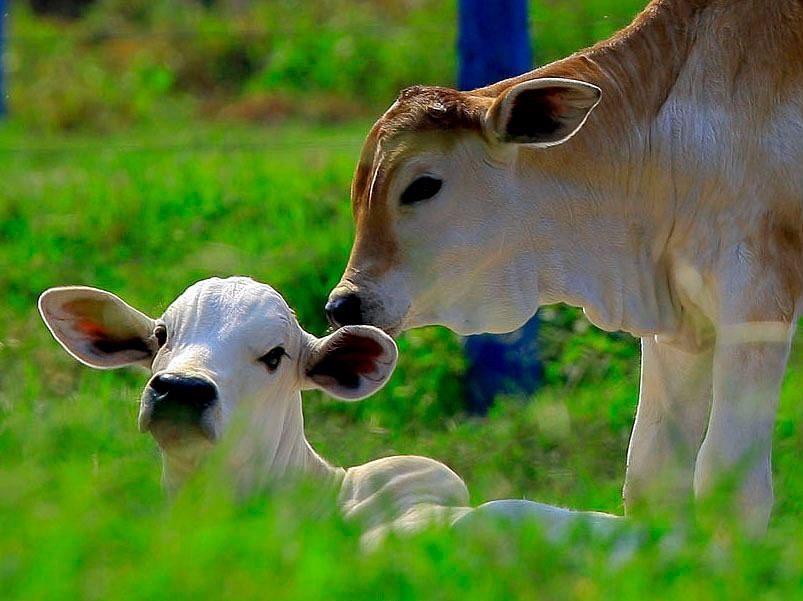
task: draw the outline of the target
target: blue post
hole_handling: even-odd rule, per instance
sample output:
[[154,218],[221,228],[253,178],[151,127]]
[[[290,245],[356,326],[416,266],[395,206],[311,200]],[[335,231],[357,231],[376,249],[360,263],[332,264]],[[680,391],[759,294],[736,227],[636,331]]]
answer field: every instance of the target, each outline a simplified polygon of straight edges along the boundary
[[[532,53],[529,35],[527,0],[459,0],[459,65],[458,88],[465,90],[479,87],[529,71],[532,67]],[[466,376],[467,404],[470,413],[485,414],[499,393],[530,394],[539,386],[543,372],[537,353],[538,319],[534,317],[517,332],[506,335],[481,335],[464,338],[464,347],[468,364]]]
[[4,66],[5,38],[5,29],[7,13],[7,0],[0,0],[0,117],[5,117],[7,109],[6,104],[6,94]]
[[479,87],[526,72],[532,68],[532,54],[529,36],[527,0],[460,0],[459,11],[459,34],[458,47],[460,63],[459,67],[458,88],[465,90]]

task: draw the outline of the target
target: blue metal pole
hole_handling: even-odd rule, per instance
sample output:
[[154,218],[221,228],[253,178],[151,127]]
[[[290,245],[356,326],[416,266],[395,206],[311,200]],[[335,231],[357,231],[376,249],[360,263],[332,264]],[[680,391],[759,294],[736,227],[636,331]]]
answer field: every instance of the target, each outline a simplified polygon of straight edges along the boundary
[[7,0],[0,0],[0,117],[4,117],[7,111],[6,100],[6,87],[4,67],[4,54],[6,46],[5,41],[5,32],[7,13]]
[[460,62],[459,66],[458,87],[465,90],[483,86],[527,71],[532,68],[532,54],[529,36],[527,0],[460,0],[459,11],[459,34],[458,47]]
[[[527,71],[532,68],[532,52],[529,34],[527,0],[459,0],[459,64],[458,87],[464,90],[480,87]],[[538,358],[537,346],[538,320],[535,316],[517,332],[505,336],[485,335],[465,337],[464,346],[468,365],[466,374],[467,408],[471,413],[485,414],[496,396],[503,393],[528,395],[535,391],[542,378],[543,370]]]

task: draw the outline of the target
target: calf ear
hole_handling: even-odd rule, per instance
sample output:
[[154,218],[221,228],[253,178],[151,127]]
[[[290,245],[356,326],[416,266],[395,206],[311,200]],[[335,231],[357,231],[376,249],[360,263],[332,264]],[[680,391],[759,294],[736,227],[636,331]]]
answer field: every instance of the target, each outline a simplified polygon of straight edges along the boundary
[[396,344],[387,334],[372,326],[346,326],[323,338],[314,342],[305,366],[306,388],[319,388],[331,395],[342,400],[357,400],[367,397],[380,389],[389,379],[395,367],[398,355]]
[[95,368],[105,369],[137,364],[150,367],[157,345],[153,333],[155,325],[154,320],[128,305],[118,297],[106,291],[84,287],[51,288],[42,294],[38,304],[40,313],[49,330],[66,351],[82,363]]
[[484,126],[490,138],[505,143],[531,144],[537,147],[547,147],[563,143],[574,135],[585,123],[590,113],[601,100],[601,91],[597,86],[579,81],[560,78],[540,78],[512,86],[496,99],[486,113]]

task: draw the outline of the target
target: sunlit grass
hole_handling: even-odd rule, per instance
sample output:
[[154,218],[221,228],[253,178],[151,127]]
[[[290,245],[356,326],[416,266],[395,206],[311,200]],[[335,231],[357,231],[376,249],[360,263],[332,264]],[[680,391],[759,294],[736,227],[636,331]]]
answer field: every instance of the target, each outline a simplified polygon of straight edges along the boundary
[[[71,361],[50,338],[35,311],[36,296],[48,286],[78,283],[109,288],[148,312],[158,313],[190,282],[211,275],[245,273],[275,285],[298,310],[303,325],[320,334],[325,328],[320,309],[346,258],[352,233],[346,191],[367,122],[332,130],[297,126],[241,132],[181,123],[172,131],[133,133],[124,143],[149,150],[122,149],[114,139],[87,138],[77,151],[64,139],[50,139],[51,151],[18,150],[34,142],[9,129],[0,133],[3,148],[16,148],[0,166],[0,234],[0,286],[4,299],[0,312],[0,582],[4,598],[162,599],[191,597],[348,599],[495,598],[662,599],[768,597],[786,600],[800,594],[802,477],[798,465],[801,449],[803,356],[797,347],[784,388],[775,443],[776,511],[767,541],[723,550],[703,532],[670,553],[658,527],[646,531],[642,550],[623,565],[612,569],[608,545],[581,537],[567,548],[551,546],[531,530],[480,535],[468,541],[439,530],[409,540],[391,541],[385,552],[365,556],[359,549],[358,532],[318,498],[315,489],[276,492],[232,504],[210,477],[169,506],[159,488],[160,460],[152,440],[135,432],[136,403],[146,375],[140,372],[94,372]],[[392,453],[421,453],[445,461],[467,480],[474,504],[497,498],[530,498],[576,508],[620,512],[626,446],[637,394],[637,345],[627,339],[572,327],[576,313],[548,313],[544,329],[548,384],[533,400],[503,399],[487,419],[469,418],[460,411],[462,360],[457,339],[439,328],[414,332],[401,338],[402,361],[389,387],[360,405],[344,405],[311,393],[306,396],[307,433],[316,448],[334,463],[351,465]],[[214,143],[227,136],[248,141],[242,149]],[[191,140],[180,152],[168,147],[174,140]]]
[[[776,507],[768,536],[760,542],[724,541],[701,525],[638,524],[639,551],[614,563],[612,543],[581,532],[555,545],[531,527],[457,534],[437,528],[408,539],[391,539],[379,553],[363,553],[356,527],[341,520],[329,493],[308,482],[297,489],[278,488],[247,499],[232,499],[212,465],[173,503],[166,502],[160,486],[160,458],[152,439],[136,432],[137,401],[147,374],[135,371],[95,372],[69,359],[49,336],[35,310],[36,298],[49,285],[84,284],[110,289],[145,311],[156,315],[191,282],[213,275],[246,274],[276,286],[297,311],[302,325],[318,335],[325,331],[322,304],[346,261],[353,232],[347,190],[370,119],[408,83],[454,84],[455,2],[254,3],[256,16],[230,20],[212,12],[200,17],[195,3],[141,2],[151,23],[122,23],[134,33],[135,45],[108,35],[111,22],[139,3],[108,2],[86,23],[43,22],[15,7],[8,53],[13,120],[0,124],[0,597],[6,599],[483,599],[677,600],[794,599],[803,597],[803,473],[799,468],[803,442],[803,347],[800,333],[783,389],[774,445]],[[545,310],[541,341],[547,385],[532,399],[501,398],[486,419],[464,415],[460,340],[439,328],[406,333],[400,340],[401,362],[389,386],[361,404],[341,404],[314,392],[304,395],[308,439],[332,464],[353,465],[393,453],[417,453],[443,460],[466,479],[474,505],[496,498],[528,498],[579,509],[620,513],[626,449],[637,397],[638,347],[634,340],[589,329],[577,310]],[[643,0],[534,0],[530,3],[536,62],[551,61],[608,34],[627,22]],[[238,99],[274,94],[321,105],[320,115],[283,115],[281,127],[265,127],[239,121],[193,121],[211,93]],[[225,66],[243,52],[258,57],[258,70],[234,83]],[[367,111],[363,121],[327,123],[342,99]],[[238,31],[282,28],[294,30],[274,43]],[[197,36],[147,36],[141,32],[182,28],[217,33]],[[279,51],[278,61],[259,62]]]

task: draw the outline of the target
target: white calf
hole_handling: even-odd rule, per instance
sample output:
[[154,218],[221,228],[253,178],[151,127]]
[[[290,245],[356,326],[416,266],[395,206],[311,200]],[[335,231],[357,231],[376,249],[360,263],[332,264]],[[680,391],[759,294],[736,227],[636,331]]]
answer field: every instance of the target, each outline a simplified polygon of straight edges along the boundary
[[[71,355],[87,366],[103,369],[141,364],[153,373],[142,394],[138,421],[141,432],[150,432],[160,447],[163,460],[163,481],[169,493],[174,493],[193,472],[225,431],[231,453],[225,456],[237,490],[246,494],[296,474],[315,477],[328,486],[339,486],[338,500],[346,518],[357,520],[366,530],[364,541],[370,545],[380,540],[390,530],[411,531],[439,519],[449,523],[470,513],[467,490],[463,480],[443,463],[420,456],[392,456],[347,469],[332,466],[317,454],[304,437],[301,390],[317,387],[340,399],[358,400],[380,389],[390,377],[397,359],[397,348],[390,336],[371,326],[347,326],[319,340],[302,329],[283,298],[270,287],[247,278],[211,279],[195,283],[171,304],[159,319],[150,318],[107,291],[83,287],[54,288],[43,293],[38,304],[42,317],[53,335]],[[588,515],[526,502],[481,507],[472,522],[503,509],[512,519],[531,518],[545,523],[585,520]],[[615,520],[611,515],[592,519]]]
[[397,359],[396,345],[388,335],[370,326],[345,327],[319,340],[301,329],[291,309],[274,289],[247,278],[212,279],[197,282],[172,303],[159,319],[150,318],[107,291],[83,287],[54,288],[44,292],[39,301],[40,313],[53,335],[72,356],[88,366],[102,369],[141,364],[153,373],[142,394],[138,420],[141,432],[150,432],[163,452],[163,481],[170,494],[177,490],[226,431],[231,453],[226,457],[238,491],[245,494],[292,475],[305,475],[339,487],[339,501],[346,516],[357,520],[368,529],[367,540],[378,539],[387,529],[411,529],[434,518],[457,516],[467,511],[468,493],[463,480],[444,464],[425,457],[409,456],[388,457],[347,469],[331,466],[314,451],[304,436],[301,397],[302,389],[319,388],[340,399],[358,400],[380,389],[390,377]]

